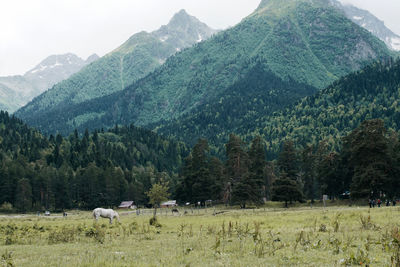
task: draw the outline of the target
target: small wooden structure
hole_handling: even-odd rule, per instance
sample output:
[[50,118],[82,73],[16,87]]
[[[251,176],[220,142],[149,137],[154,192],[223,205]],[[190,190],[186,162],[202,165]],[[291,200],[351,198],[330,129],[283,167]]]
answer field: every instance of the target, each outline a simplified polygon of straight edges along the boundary
[[137,208],[135,204],[134,206],[134,201],[122,201],[120,205],[119,204],[118,208],[136,209]]
[[168,201],[161,203],[160,207],[163,208],[167,208],[179,206],[178,205],[176,202],[176,200],[168,200]]

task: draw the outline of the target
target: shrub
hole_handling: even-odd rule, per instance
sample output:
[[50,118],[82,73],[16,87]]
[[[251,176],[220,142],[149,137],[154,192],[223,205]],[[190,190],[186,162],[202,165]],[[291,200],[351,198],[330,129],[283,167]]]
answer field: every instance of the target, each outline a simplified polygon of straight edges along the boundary
[[13,261],[12,252],[8,252],[7,249],[1,256],[1,266],[13,267],[15,266]]
[[162,226],[158,221],[156,217],[152,217],[151,219],[150,217],[149,224],[156,227],[160,227]]
[[5,202],[0,206],[0,211],[3,212],[11,212],[13,211],[13,207],[11,203]]
[[85,236],[90,237],[94,239],[98,242],[102,244],[105,240],[105,234],[106,234],[105,230],[100,227],[96,224],[95,223],[92,227],[88,228],[85,232]]
[[60,230],[54,230],[49,233],[48,240],[49,244],[65,243],[69,243],[75,241],[75,239],[77,231],[73,228],[62,227]]

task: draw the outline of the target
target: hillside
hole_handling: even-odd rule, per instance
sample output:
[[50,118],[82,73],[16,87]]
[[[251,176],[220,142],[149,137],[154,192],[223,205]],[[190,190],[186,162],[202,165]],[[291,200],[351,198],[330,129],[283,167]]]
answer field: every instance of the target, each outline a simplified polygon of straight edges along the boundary
[[0,203],[8,202],[15,206],[18,201],[19,185],[24,182],[30,189],[28,198],[32,199],[31,205],[25,206],[26,211],[33,208],[38,211],[44,208],[48,209],[81,208],[92,208],[98,205],[104,206],[119,204],[120,200],[129,199],[143,202],[146,197],[144,192],[148,191],[152,184],[162,179],[170,182],[171,190],[176,183],[175,173],[188,153],[185,144],[172,140],[163,138],[150,131],[132,126],[124,127],[116,127],[106,132],[102,131],[96,131],[91,134],[86,132],[80,137],[76,132],[65,138],[59,135],[46,138],[39,132],[29,127],[19,119],[9,116],[7,112],[0,111]]
[[95,54],[84,60],[73,54],[68,53],[61,55],[55,55],[49,56],[32,69],[28,71],[23,75],[0,77],[0,109],[5,110],[12,113],[29,102],[35,97],[44,92],[55,84],[70,77],[73,74],[77,72],[87,65],[96,60],[99,57]]
[[390,60],[386,62],[378,62],[366,67],[359,71],[348,75],[313,96],[307,97],[295,104],[269,116],[248,119],[252,122],[251,127],[239,128],[235,131],[249,139],[256,135],[260,134],[266,141],[270,156],[274,158],[280,149],[281,140],[289,138],[299,145],[316,142],[326,139],[330,145],[337,148],[340,143],[341,137],[345,136],[365,120],[378,118],[383,119],[387,127],[396,131],[400,130],[400,61]]
[[[61,132],[66,135],[75,128],[81,129],[88,128],[111,127],[116,124],[154,125],[161,121],[180,120],[181,116],[193,113],[197,107],[200,112],[202,106],[216,104],[226,93],[226,89],[246,78],[258,62],[262,62],[265,69],[285,81],[291,81],[320,89],[324,88],[339,77],[358,69],[371,60],[391,55],[385,44],[364,29],[347,19],[342,12],[333,7],[326,1],[320,0],[316,1],[294,0],[283,2],[276,0],[262,1],[257,10],[237,25],[168,59],[165,64],[144,78],[134,83],[121,92],[76,105],[60,106],[45,112],[36,111],[28,113],[28,108],[20,110],[17,115],[47,133]],[[247,94],[246,103],[254,97]],[[305,95],[299,92],[298,96]]]
[[184,10],[180,10],[170,21],[167,25],[162,26],[159,30],[149,33],[144,31],[133,35],[124,43],[119,47],[85,68],[68,79],[57,84],[50,90],[36,98],[30,103],[17,112],[18,116],[29,122],[32,117],[41,116],[47,112],[51,112],[55,108],[65,107],[98,97],[104,96],[121,90],[149,73],[164,63],[168,57],[183,49],[212,36],[216,31],[212,29],[194,17],[189,15]]
[[[212,144],[225,144],[230,133],[235,132],[237,128],[250,129],[254,126],[254,121],[259,117],[267,116],[280,109],[295,102],[302,97],[311,95],[317,92],[317,88],[291,80],[285,81],[280,78],[269,70],[263,63],[258,63],[249,72],[245,77],[226,89],[222,95],[218,102],[201,105],[189,113],[184,115],[178,119],[173,121],[162,121],[154,125],[149,125],[150,128],[154,128],[156,132],[166,136],[174,136],[185,141],[187,144],[194,145],[199,137],[205,138]],[[221,145],[216,148],[223,155],[224,149]]]

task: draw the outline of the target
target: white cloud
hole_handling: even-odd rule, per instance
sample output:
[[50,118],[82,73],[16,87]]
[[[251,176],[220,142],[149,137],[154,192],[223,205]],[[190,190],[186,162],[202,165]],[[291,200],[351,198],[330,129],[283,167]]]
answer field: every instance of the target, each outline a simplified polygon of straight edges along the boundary
[[0,11],[0,76],[15,74],[22,74],[49,55],[71,52],[85,58],[93,53],[103,55],[117,47],[135,33],[143,30],[152,31],[167,23],[172,16],[181,9],[185,8],[189,14],[194,15],[213,28],[225,28],[237,23],[256,8],[260,0],[204,0],[200,1],[194,0],[92,0],[3,0]]
[[[212,27],[222,29],[237,23],[244,17],[251,13],[258,5],[261,0],[137,0],[2,0],[0,11],[0,76],[24,73],[49,55],[71,52],[85,58],[94,52],[101,56],[119,46],[133,34],[141,30],[152,31],[167,23],[172,16],[182,8],[186,9],[188,13],[195,16]],[[400,0],[343,0],[369,10],[383,20],[391,29],[400,34],[400,20],[397,14],[400,9]]]

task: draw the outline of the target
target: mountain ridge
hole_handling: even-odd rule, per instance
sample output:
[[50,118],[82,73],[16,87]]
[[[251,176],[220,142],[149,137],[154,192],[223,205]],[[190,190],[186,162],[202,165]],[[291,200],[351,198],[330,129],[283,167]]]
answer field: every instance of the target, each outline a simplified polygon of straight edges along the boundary
[[[145,76],[156,68],[163,64],[168,57],[195,43],[199,40],[199,35],[206,39],[212,36],[217,31],[212,29],[194,17],[182,10],[174,15],[168,24],[160,27],[160,29],[149,33],[144,31],[134,34],[124,43],[92,64],[83,69],[66,80],[56,85],[51,89],[21,109],[18,113],[26,112],[30,113],[53,108],[56,105],[66,106],[72,104],[77,104],[90,99],[107,95],[122,90],[127,86]],[[182,20],[189,23],[181,27],[177,23]]]
[[347,3],[343,4],[336,0],[331,0],[333,5],[342,10],[348,18],[352,20],[353,22],[366,29],[376,36],[386,44],[389,48],[395,51],[400,51],[400,36],[396,34],[391,30],[387,27],[386,27],[384,22],[376,17],[368,11],[356,7],[352,5]]
[[88,59],[84,60],[72,53],[65,53],[67,54],[51,55],[47,57],[34,67],[21,75],[8,76],[0,77],[0,108],[11,113],[26,104],[35,97],[44,92],[56,83],[68,78],[73,74],[77,72],[85,66],[98,59],[98,55],[94,54],[88,57]]
[[[167,59],[165,63],[148,75],[129,86],[124,90],[105,97],[77,104],[70,103],[64,106],[59,106],[45,113],[39,112],[30,112],[18,113],[31,124],[48,133],[60,132],[65,134],[76,128],[82,130],[83,126],[90,128],[99,126],[107,128],[117,124],[124,125],[134,123],[139,126],[153,125],[162,120],[171,121],[191,112],[197,107],[218,102],[225,90],[247,75],[258,61],[264,62],[269,70],[284,81],[292,80],[298,83],[322,89],[338,78],[364,66],[368,61],[392,55],[386,45],[366,30],[355,24],[345,17],[343,13],[330,5],[326,5],[327,0],[316,0],[311,2],[303,0],[293,0],[285,2],[284,9],[274,0],[261,2],[261,7],[233,27],[217,34],[205,42],[201,42]],[[270,12],[278,14],[270,17]],[[276,10],[268,9],[272,5]]]

